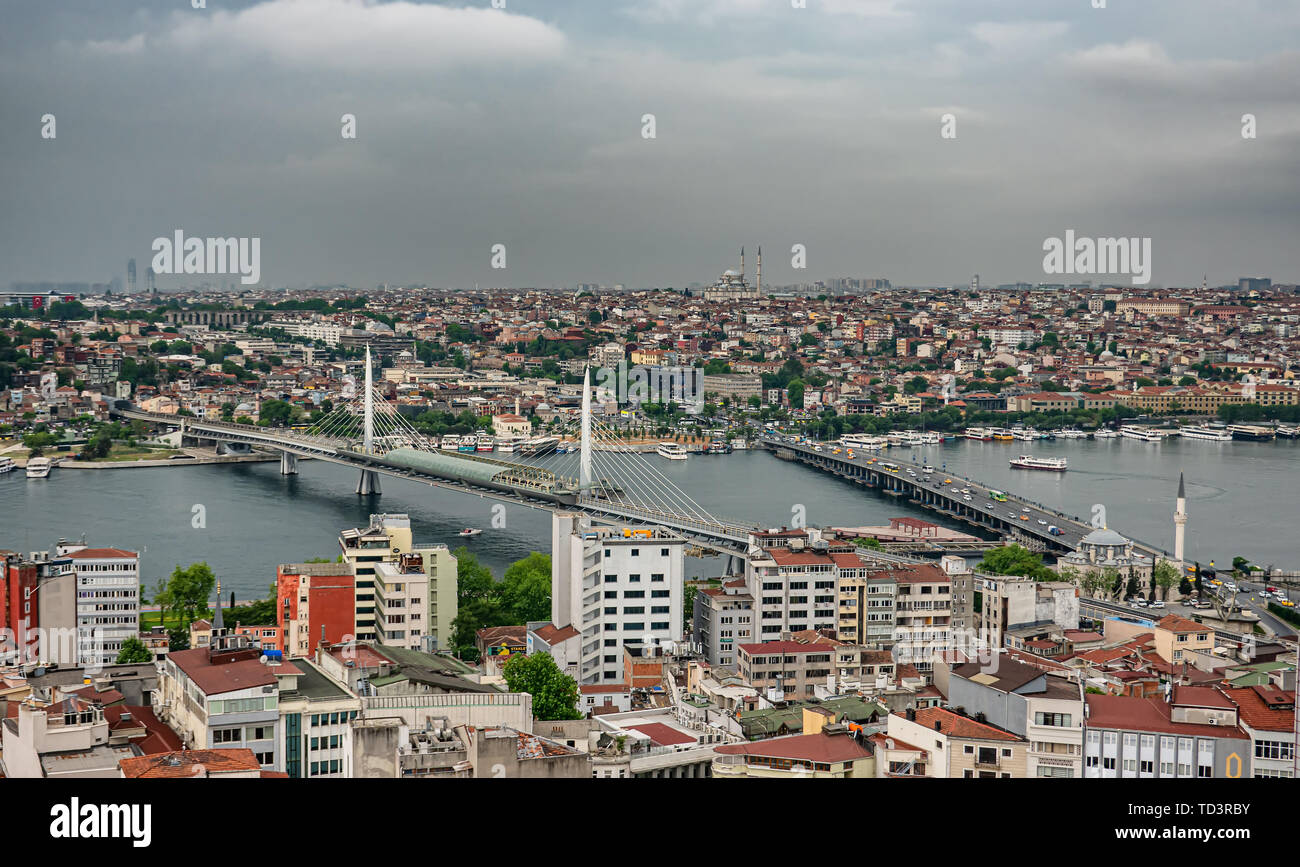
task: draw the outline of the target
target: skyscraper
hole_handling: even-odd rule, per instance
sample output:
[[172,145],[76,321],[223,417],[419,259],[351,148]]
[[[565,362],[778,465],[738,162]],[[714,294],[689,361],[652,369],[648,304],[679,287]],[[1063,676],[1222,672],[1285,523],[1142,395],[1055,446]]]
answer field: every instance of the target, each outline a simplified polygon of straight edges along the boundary
[[130,258],[127,264],[127,291],[129,295],[135,292],[137,284],[137,278],[136,259]]

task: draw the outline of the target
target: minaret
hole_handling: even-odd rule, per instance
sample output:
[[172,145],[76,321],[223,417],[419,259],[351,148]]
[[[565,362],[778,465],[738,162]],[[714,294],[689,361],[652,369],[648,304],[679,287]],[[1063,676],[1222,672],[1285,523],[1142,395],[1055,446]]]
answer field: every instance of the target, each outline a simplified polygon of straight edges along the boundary
[[1175,529],[1174,556],[1180,566],[1183,565],[1184,557],[1185,527],[1187,519],[1185,489],[1183,475],[1180,471],[1180,478],[1176,502],[1176,509],[1174,517]]
[[761,295],[761,245],[758,247],[757,260],[756,290],[756,294]]
[[743,283],[745,272],[745,257],[744,248],[743,245],[741,249],[740,273],[741,279]]

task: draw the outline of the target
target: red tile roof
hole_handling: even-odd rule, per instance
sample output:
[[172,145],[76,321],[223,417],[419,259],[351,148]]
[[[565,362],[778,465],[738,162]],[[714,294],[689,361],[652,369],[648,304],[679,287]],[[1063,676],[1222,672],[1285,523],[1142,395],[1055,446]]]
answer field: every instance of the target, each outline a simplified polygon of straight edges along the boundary
[[1271,687],[1254,686],[1225,690],[1226,696],[1239,708],[1239,717],[1244,724],[1255,730],[1282,732],[1290,733],[1294,731],[1295,719],[1294,694]]
[[223,748],[219,749],[176,751],[123,759],[117,764],[126,778],[200,778],[208,775],[244,771],[260,771],[261,767],[252,751],[247,748]]
[[751,743],[722,745],[715,748],[718,754],[739,755],[830,763],[847,762],[869,757],[872,753],[856,740],[844,734],[834,735],[818,733],[809,735],[798,735],[768,739]]
[[661,723],[642,723],[626,726],[647,735],[656,744],[662,746],[672,746],[682,744],[698,743],[698,739],[683,733],[671,727]]
[[285,665],[273,670],[259,661],[259,654],[250,655],[245,658],[214,665],[209,659],[209,650],[204,648],[172,652],[168,658],[188,676],[205,695],[214,695],[261,686],[275,685],[276,681],[275,671],[284,672]]
[[68,556],[73,559],[98,559],[121,558],[136,558],[139,556],[134,552],[126,551],[121,549],[111,548],[86,548],[70,553]]
[[1129,697],[1088,694],[1084,697],[1088,706],[1088,727],[1096,729],[1142,731],[1193,736],[1243,739],[1247,736],[1237,726],[1180,723],[1172,722],[1170,705],[1158,698],[1146,697]]
[[947,736],[965,739],[974,739],[1008,741],[1021,741],[1020,737],[1012,733],[988,724],[979,722],[943,708],[932,707],[917,709],[915,723],[930,730],[938,731]]

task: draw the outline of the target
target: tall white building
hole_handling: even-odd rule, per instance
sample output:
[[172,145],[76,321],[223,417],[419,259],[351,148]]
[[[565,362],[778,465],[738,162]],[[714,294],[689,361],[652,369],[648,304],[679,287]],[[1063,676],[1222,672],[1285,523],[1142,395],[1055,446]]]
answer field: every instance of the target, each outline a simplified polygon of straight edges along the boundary
[[588,517],[577,513],[556,512],[552,524],[552,622],[558,630],[572,625],[581,635],[579,684],[618,682],[623,678],[623,646],[630,644],[658,644],[681,641],[683,634],[684,570],[684,538],[665,528],[638,528],[592,525]]
[[84,662],[115,663],[125,639],[139,636],[139,558],[137,553],[114,548],[92,548],[82,545],[61,544],[56,548],[56,558],[69,558],[75,577],[75,621]]

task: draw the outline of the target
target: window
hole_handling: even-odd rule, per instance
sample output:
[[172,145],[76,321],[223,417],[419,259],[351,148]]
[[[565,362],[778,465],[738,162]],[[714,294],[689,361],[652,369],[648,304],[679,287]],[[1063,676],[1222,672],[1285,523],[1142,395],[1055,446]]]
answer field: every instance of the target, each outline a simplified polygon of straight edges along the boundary
[[664,573],[652,573],[651,578],[651,583],[660,583],[664,582],[665,578]]
[[213,730],[212,737],[212,743],[232,743],[242,741],[242,728],[226,728]]
[[1072,718],[1070,714],[1042,712],[1035,713],[1035,725],[1058,727],[1071,727],[1072,723]]
[[638,573],[633,573],[628,576],[629,582],[636,583],[640,583],[641,579],[641,575]]
[[[653,590],[651,593],[652,598],[669,598],[671,592],[667,590]],[[639,591],[643,596],[643,591]],[[624,594],[629,596],[630,594]]]
[[669,557],[669,548],[660,548],[660,557]]
[[630,551],[630,556],[635,557],[639,557],[640,552],[638,548],[632,548]]
[[978,747],[977,764],[997,764],[997,749],[990,747]]
[[604,583],[616,583],[618,579],[617,575],[606,574],[604,577]]
[[[638,598],[636,599],[644,598],[646,592],[642,590],[637,590],[635,591],[624,591],[624,599]],[[657,594],[660,591],[652,591]]]

